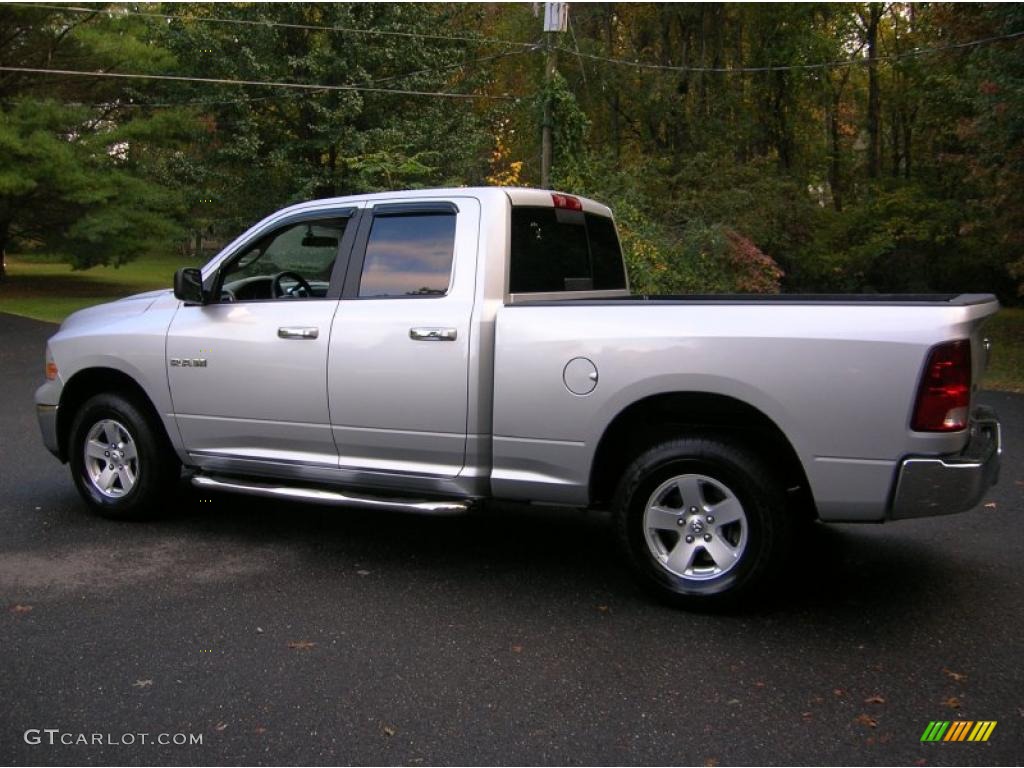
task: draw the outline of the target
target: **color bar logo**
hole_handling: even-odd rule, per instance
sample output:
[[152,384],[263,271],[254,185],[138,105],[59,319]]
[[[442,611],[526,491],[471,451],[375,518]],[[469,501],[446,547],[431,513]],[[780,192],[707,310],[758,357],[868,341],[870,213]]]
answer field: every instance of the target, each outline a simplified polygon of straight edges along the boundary
[[998,721],[930,721],[920,739],[921,742],[928,742],[949,741],[960,742],[964,741],[981,742],[988,741]]

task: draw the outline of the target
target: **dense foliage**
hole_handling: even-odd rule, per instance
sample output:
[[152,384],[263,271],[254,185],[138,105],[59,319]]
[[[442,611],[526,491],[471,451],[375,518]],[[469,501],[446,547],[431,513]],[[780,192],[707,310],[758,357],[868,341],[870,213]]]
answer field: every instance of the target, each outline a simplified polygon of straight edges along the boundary
[[99,78],[0,71],[0,247],[55,249],[79,266],[121,261],[148,250],[176,248],[202,256],[263,214],[298,199],[392,188],[491,183],[539,185],[540,125],[545,100],[553,104],[555,186],[604,200],[616,209],[634,286],[643,292],[992,290],[1015,301],[1024,278],[1024,11],[1020,4],[572,4],[569,31],[555,36],[556,76],[545,79],[546,42],[531,4],[173,4],[110,6],[90,12],[0,5],[0,65],[165,74],[197,78],[351,86],[359,89],[299,90],[227,83]]

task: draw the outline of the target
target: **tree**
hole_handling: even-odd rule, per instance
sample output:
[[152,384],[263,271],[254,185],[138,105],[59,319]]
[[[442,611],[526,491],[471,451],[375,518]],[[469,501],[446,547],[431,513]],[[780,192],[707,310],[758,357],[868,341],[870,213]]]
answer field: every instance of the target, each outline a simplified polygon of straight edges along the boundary
[[[201,112],[206,136],[179,167],[180,182],[195,189],[197,198],[206,202],[194,211],[197,228],[234,228],[290,202],[376,190],[464,183],[485,178],[491,146],[485,123],[470,104],[444,98],[385,93],[375,89],[471,92],[482,82],[468,63],[478,52],[462,43],[406,35],[429,35],[444,27],[454,11],[438,6],[386,4],[305,4],[221,5],[175,4],[173,20],[156,28],[159,42],[176,56],[181,74],[204,77],[362,87],[369,90],[288,91],[246,88],[230,85],[172,84],[150,94],[150,100],[193,100]],[[248,22],[265,21],[266,25],[204,22],[207,17]],[[376,30],[382,34],[335,33],[331,28]]]
[[[180,210],[178,195],[153,178],[152,170],[160,157],[185,137],[190,123],[182,113],[144,114],[130,108],[123,83],[98,79],[42,78],[17,72],[4,72],[0,80],[0,254],[5,254],[13,241],[63,254],[75,267],[122,263],[148,248],[181,234],[175,219]],[[114,21],[111,29],[100,33],[90,26],[98,14],[81,15],[62,11],[4,6],[0,11],[4,33],[0,40],[0,58],[12,66],[82,69],[108,68],[115,63],[137,70],[167,65],[166,53],[145,43],[144,26],[134,19]]]

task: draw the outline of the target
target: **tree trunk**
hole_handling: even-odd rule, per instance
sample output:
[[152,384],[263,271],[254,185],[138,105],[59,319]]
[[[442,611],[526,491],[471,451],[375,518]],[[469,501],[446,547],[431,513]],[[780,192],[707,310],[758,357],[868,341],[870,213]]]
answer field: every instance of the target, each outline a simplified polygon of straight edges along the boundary
[[840,140],[839,117],[841,102],[841,92],[837,87],[832,94],[831,107],[828,117],[829,161],[828,179],[834,208],[838,212],[842,212],[843,202],[843,195],[841,173]]
[[878,76],[877,45],[878,29],[883,9],[882,3],[870,3],[867,25],[868,83],[868,108],[867,113],[869,142],[867,170],[869,178],[877,178],[880,172],[881,158],[881,124],[879,83]]
[[904,177],[909,180],[911,176],[911,168],[912,152],[911,148],[913,135],[912,118],[906,114],[903,115],[903,147]]
[[10,226],[10,222],[3,222],[0,226],[0,283],[7,283],[6,254],[6,248],[8,241]]
[[[617,86],[613,85],[610,96],[610,138],[614,160],[617,167],[620,159],[620,151],[621,135],[619,110],[620,112],[620,100]],[[610,7],[606,10],[605,19],[605,24],[607,55],[611,57],[615,57],[614,18],[614,10]]]
[[890,137],[891,145],[890,149],[891,163],[890,175],[894,178],[900,177],[902,155],[901,154],[901,133],[899,128],[901,115],[900,110],[894,109],[891,114]]
[[788,172],[792,168],[793,152],[793,137],[787,113],[787,95],[788,85],[785,72],[777,71],[772,73],[775,81],[773,110],[777,118],[777,134],[775,138],[776,149],[780,165],[783,170]]

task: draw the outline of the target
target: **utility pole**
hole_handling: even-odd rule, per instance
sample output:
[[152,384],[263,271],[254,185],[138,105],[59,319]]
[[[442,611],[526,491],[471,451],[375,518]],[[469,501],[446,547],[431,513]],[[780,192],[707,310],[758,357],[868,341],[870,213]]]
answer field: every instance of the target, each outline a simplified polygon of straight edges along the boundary
[[545,75],[546,95],[543,108],[542,131],[541,187],[548,190],[551,186],[551,170],[553,154],[553,104],[551,89],[556,70],[557,58],[557,48],[555,42],[555,34],[566,31],[568,14],[568,2],[545,2],[544,25],[545,47]]

